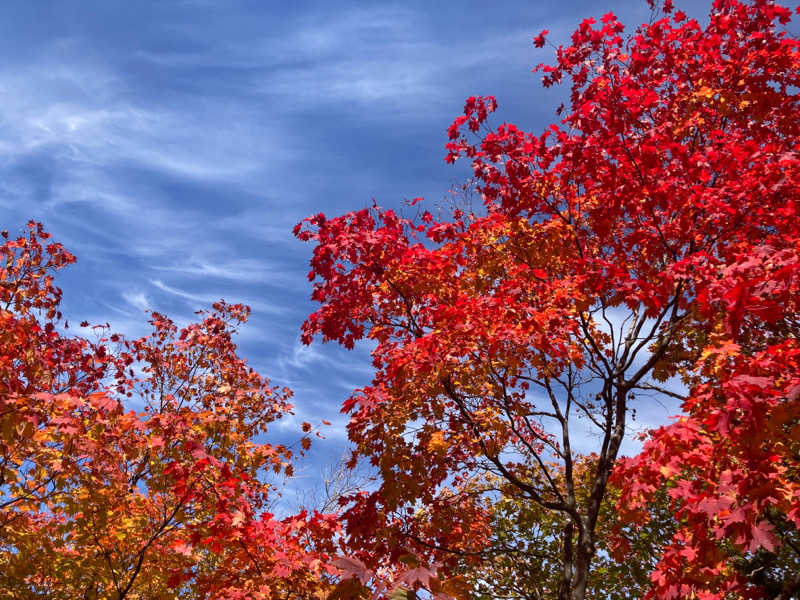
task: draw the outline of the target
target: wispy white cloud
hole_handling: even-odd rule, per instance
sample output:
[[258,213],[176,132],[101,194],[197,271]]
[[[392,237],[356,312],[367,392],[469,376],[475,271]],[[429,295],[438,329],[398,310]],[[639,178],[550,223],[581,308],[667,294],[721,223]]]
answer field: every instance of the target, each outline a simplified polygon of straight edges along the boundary
[[167,285],[159,280],[150,280],[151,284],[160,290],[195,303],[206,304],[216,301],[211,297],[206,295],[190,293]]
[[327,358],[318,346],[310,345],[305,345],[296,341],[288,355],[282,355],[279,361],[280,366],[286,370],[291,370],[306,369],[315,363],[324,362]]
[[142,312],[150,309],[152,304],[146,294],[142,292],[133,290],[125,290],[122,294],[123,299],[130,305]]
[[247,257],[226,259],[201,256],[189,256],[184,260],[166,265],[149,265],[152,270],[173,273],[194,278],[209,278],[223,280],[228,280],[241,283],[261,283],[286,289],[287,287],[305,291],[308,287],[304,280],[287,272],[287,265],[281,262]]
[[212,104],[190,97],[184,99],[188,104],[176,106],[151,96],[137,98],[130,93],[129,83],[113,70],[115,66],[85,59],[89,53],[77,44],[67,50],[73,60],[49,56],[23,70],[9,67],[0,70],[0,114],[10,116],[0,120],[0,160],[13,161],[42,150],[64,163],[107,168],[113,165],[136,166],[177,177],[204,182],[240,182],[261,180],[266,165],[298,159],[300,154],[291,134],[277,118],[265,119],[260,107],[240,99],[235,105]]
[[[155,288],[173,296],[186,300],[191,306],[201,309],[206,309],[222,298],[211,294],[191,292],[169,285],[158,279],[151,279],[150,282]],[[266,302],[258,299],[245,297],[236,298],[230,296],[227,300],[231,302],[239,302],[245,304],[251,308],[254,312],[279,315],[291,312],[291,307],[275,303]]]
[[[466,80],[466,72],[474,81],[515,59],[525,66],[530,62],[530,38],[534,32],[525,25],[499,30],[479,30],[452,38],[436,30],[428,19],[430,15],[412,7],[380,4],[364,4],[302,14],[297,19],[287,19],[278,35],[268,30],[259,38],[233,39],[194,45],[188,50],[139,51],[136,58],[153,66],[175,72],[198,66],[220,69],[239,76],[227,84],[240,86],[239,91],[252,96],[273,99],[269,109],[290,114],[322,107],[336,107],[345,112],[368,107],[366,118],[408,118],[409,113],[419,115],[423,106],[429,114],[433,104],[452,103],[453,83]],[[184,27],[180,32],[185,35],[201,35]]]

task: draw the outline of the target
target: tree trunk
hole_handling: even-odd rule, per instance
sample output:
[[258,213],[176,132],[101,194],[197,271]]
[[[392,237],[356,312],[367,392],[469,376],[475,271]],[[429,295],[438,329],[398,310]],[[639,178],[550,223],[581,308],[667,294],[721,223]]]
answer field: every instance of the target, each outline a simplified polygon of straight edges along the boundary
[[558,591],[558,600],[570,600],[573,578],[573,566],[574,558],[572,537],[573,539],[574,524],[570,521],[564,528],[562,535],[563,544],[562,549],[563,560],[562,565],[562,575]]
[[573,563],[573,579],[570,600],[584,600],[585,598],[590,566],[595,553],[595,549],[593,541],[593,534],[589,527],[584,526],[580,528],[578,542]]

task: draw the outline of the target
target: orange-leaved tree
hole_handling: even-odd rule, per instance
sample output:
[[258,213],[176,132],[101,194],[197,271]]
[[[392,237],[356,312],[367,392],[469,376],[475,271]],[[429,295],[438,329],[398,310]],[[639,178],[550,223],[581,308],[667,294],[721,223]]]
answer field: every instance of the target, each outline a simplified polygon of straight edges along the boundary
[[[75,259],[58,244],[50,243],[40,224],[30,223],[28,235],[11,240],[4,232],[0,296],[2,386],[0,393],[0,598],[286,598],[324,598],[337,571],[328,562],[338,524],[334,516],[302,513],[279,518],[269,512],[269,497],[292,472],[293,449],[263,441],[269,424],[290,412],[289,391],[273,387],[238,356],[232,336],[249,315],[247,307],[219,302],[197,322],[180,329],[163,315],[151,313],[152,335],[131,342],[113,335],[92,344],[59,329],[61,291],[53,285],[52,272]],[[299,440],[304,449],[310,444],[307,436]]]
[[[767,1],[715,0],[705,26],[687,17],[668,0],[653,10],[653,19],[629,34],[613,14],[583,21],[551,65],[539,65],[545,86],[570,81],[571,95],[561,121],[534,135],[508,123],[490,131],[485,123],[498,104],[493,98],[470,98],[450,129],[447,160],[469,159],[484,206],[435,216],[426,210],[413,219],[374,207],[331,219],[319,213],[296,226],[297,237],[315,244],[312,262],[313,298],[322,305],[304,324],[304,342],[318,335],[350,347],[364,336],[374,341],[375,379],[345,402],[355,459],[367,458],[381,471],[381,487],[355,497],[346,516],[349,541],[368,565],[397,559],[408,550],[443,561],[480,560],[492,538],[490,518],[480,497],[513,490],[513,499],[561,514],[558,578],[546,595],[577,600],[585,597],[597,546],[598,523],[633,407],[662,398],[683,401],[691,419],[656,435],[647,456],[629,469],[630,496],[640,503],[673,476],[686,475],[673,497],[679,519],[687,520],[654,576],[655,588],[673,597],[706,591],[680,575],[688,562],[713,585],[730,573],[721,569],[727,543],[740,553],[791,547],[798,522],[796,420],[798,180],[798,42],[784,31],[792,11]],[[582,452],[594,444],[589,476],[576,480],[576,442]],[[666,456],[655,470],[642,462]],[[675,380],[680,376],[691,390],[689,398]],[[714,510],[730,511],[715,521]],[[780,448],[769,450],[772,434]],[[533,43],[544,46],[545,31]]]

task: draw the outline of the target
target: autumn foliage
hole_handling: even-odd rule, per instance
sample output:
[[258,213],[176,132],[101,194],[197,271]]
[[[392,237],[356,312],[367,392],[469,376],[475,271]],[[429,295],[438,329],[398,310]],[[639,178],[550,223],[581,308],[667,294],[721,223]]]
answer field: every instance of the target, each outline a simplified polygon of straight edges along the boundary
[[269,425],[291,411],[288,391],[275,388],[238,357],[231,336],[247,317],[247,307],[219,302],[196,323],[180,329],[163,315],[151,314],[152,335],[138,340],[124,340],[113,334],[94,343],[67,334],[58,311],[61,293],[53,282],[53,271],[73,262],[75,258],[48,237],[40,225],[31,222],[27,236],[11,239],[6,232],[0,250],[0,317],[2,321],[0,397],[0,598],[284,598],[290,589],[295,597],[324,598],[335,569],[328,563],[337,522],[334,516],[303,513],[278,519],[268,511],[269,497],[292,472],[292,449],[263,441]]
[[[537,67],[545,86],[567,83],[570,95],[558,122],[535,134],[508,123],[488,126],[499,105],[493,97],[472,97],[448,130],[447,162],[468,160],[474,179],[463,188],[482,202],[432,207],[415,198],[402,213],[374,206],[331,219],[320,213],[299,223],[294,234],[314,245],[309,276],[319,308],[303,324],[302,339],[372,344],[374,380],[342,403],[353,448],[350,466],[367,462],[378,483],[340,497],[341,516],[307,512],[276,516],[274,502],[296,456],[309,448],[308,423],[294,448],[268,442],[273,422],[292,412],[289,390],[276,388],[239,357],[233,335],[247,319],[248,307],[220,302],[183,328],[159,313],[150,313],[151,335],[128,340],[99,326],[94,342],[71,333],[59,310],[61,295],[53,274],[76,259],[34,222],[17,239],[3,231],[0,243],[0,598],[170,599],[413,598],[417,591],[436,599],[650,597],[669,599],[797,598],[800,594],[800,106],[800,42],[789,33],[793,11],[765,0],[715,0],[706,24],[651,0],[652,20],[629,33],[613,14],[583,21],[552,63]],[[643,436],[639,455],[623,457],[636,409],[669,402],[680,416]],[[549,40],[545,30],[532,40],[541,49]]]
[[[304,342],[318,336],[351,347],[364,337],[373,341],[374,381],[345,401],[355,461],[367,458],[381,474],[380,488],[353,498],[345,515],[348,540],[368,564],[397,561],[407,548],[453,569],[483,563],[499,550],[493,503],[511,501],[527,512],[552,511],[558,558],[532,597],[585,598],[596,563],[604,506],[613,490],[621,491],[618,511],[634,525],[648,521],[654,497],[666,498],[675,527],[649,579],[652,598],[796,597],[800,585],[800,530],[798,328],[798,253],[800,44],[785,31],[793,12],[769,1],[715,0],[706,26],[673,9],[670,0],[653,9],[653,19],[629,34],[613,14],[583,21],[551,65],[539,65],[545,87],[568,81],[571,93],[560,122],[535,135],[508,123],[491,130],[486,123],[498,106],[495,98],[471,98],[450,128],[446,161],[470,160],[482,207],[435,211],[417,203],[416,218],[375,207],[332,218],[319,214],[298,225],[296,235],[315,244],[312,263],[313,298],[322,305],[304,324]],[[654,399],[679,401],[684,413],[673,425],[652,432],[640,456],[618,462],[632,408]],[[630,541],[619,528],[611,552],[625,561]],[[596,441],[590,456],[575,451],[578,438]],[[545,31],[534,40],[537,47],[547,42]]]

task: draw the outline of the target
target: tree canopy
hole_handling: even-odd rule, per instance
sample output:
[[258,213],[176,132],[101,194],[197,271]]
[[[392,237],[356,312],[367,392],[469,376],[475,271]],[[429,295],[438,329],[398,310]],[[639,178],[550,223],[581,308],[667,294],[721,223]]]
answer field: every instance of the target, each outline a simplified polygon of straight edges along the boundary
[[[705,26],[674,9],[670,0],[654,8],[653,19],[628,35],[613,13],[583,21],[551,65],[539,65],[545,87],[568,81],[571,95],[561,120],[537,135],[510,124],[486,127],[498,104],[493,97],[472,97],[450,128],[447,161],[470,160],[483,206],[433,214],[415,199],[416,218],[375,207],[332,218],[319,214],[299,224],[295,234],[315,244],[312,264],[313,298],[322,305],[303,325],[307,344],[317,334],[350,347],[363,337],[373,341],[374,380],[344,403],[355,460],[366,458],[381,472],[380,488],[355,498],[344,518],[352,548],[368,563],[396,559],[404,547],[451,565],[470,557],[477,563],[500,551],[491,503],[512,501],[525,513],[554,512],[545,541],[557,545],[559,554],[546,574],[550,582],[516,597],[585,598],[598,552],[599,522],[613,472],[622,491],[619,509],[626,518],[642,521],[657,490],[665,489],[677,527],[651,577],[651,595],[667,598],[796,593],[799,521],[797,419],[798,95],[800,47],[785,29],[792,12],[772,2],[716,0]],[[675,424],[653,433],[640,457],[618,461],[632,408],[660,397],[680,400],[685,414]],[[576,441],[589,427],[597,444],[588,455],[576,451]],[[519,565],[535,563],[537,547],[521,544]],[[514,543],[530,534],[522,529],[510,535]],[[544,46],[546,30],[533,43]]]
[[[570,101],[556,111],[560,120],[537,134],[508,123],[488,125],[499,105],[493,97],[471,97],[448,130],[446,161],[468,160],[474,179],[463,188],[481,201],[434,207],[417,197],[401,211],[370,207],[330,219],[320,212],[296,225],[295,236],[313,244],[310,278],[319,308],[302,324],[302,342],[335,341],[349,348],[365,338],[372,343],[373,380],[343,402],[352,453],[347,467],[367,463],[377,479],[358,487],[346,475],[325,503],[339,512],[278,511],[275,502],[298,457],[309,450],[314,426],[303,422],[293,445],[272,439],[274,422],[292,413],[291,390],[274,386],[239,355],[234,336],[250,315],[247,306],[219,301],[183,328],[162,313],[150,312],[151,334],[131,340],[98,325],[94,341],[72,333],[60,312],[62,294],[53,277],[76,259],[35,221],[17,238],[4,231],[0,240],[0,599],[174,599],[476,599],[692,598],[707,599],[800,598],[800,148],[800,42],[788,33],[793,11],[766,0],[715,0],[705,24],[675,10],[671,1],[651,2],[652,19],[629,33],[613,13],[581,22],[568,45],[556,48],[555,63],[538,65],[544,85],[568,84]],[[623,457],[636,412],[656,402],[670,402],[681,415],[641,436],[641,453]],[[532,40],[538,48],[548,43],[546,29]]]
[[[338,524],[335,516],[302,513],[279,519],[269,512],[269,495],[280,488],[279,476],[292,476],[293,449],[261,441],[270,424],[290,412],[289,391],[273,387],[238,356],[231,336],[247,318],[248,308],[219,302],[197,322],[180,329],[164,315],[151,313],[152,335],[130,341],[113,334],[93,342],[67,334],[58,309],[62,293],[53,283],[53,272],[75,260],[60,244],[52,243],[40,224],[30,223],[28,235],[13,239],[5,231],[0,249],[0,370],[0,597],[17,599],[78,598],[94,599],[249,598],[325,597],[334,568],[328,561]],[[307,449],[309,437],[297,441]]]

